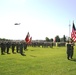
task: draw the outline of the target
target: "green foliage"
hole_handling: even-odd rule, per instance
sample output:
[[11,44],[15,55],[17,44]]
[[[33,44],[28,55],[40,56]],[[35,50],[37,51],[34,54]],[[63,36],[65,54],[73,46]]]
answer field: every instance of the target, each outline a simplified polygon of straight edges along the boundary
[[66,42],[66,38],[64,34],[63,37],[64,42]]
[[55,38],[55,42],[60,42],[60,37],[57,35]]
[[53,42],[53,38],[50,39],[47,37],[44,39],[48,42]]
[[45,38],[48,43],[49,41],[51,40],[47,37]]
[[50,41],[53,42],[53,38],[51,38]]
[[[12,53],[10,54],[0,55],[0,75],[75,75],[76,73],[76,55],[75,53],[76,51],[74,51],[74,56],[72,60],[67,60],[66,55],[66,47],[56,47],[52,48],[48,47],[50,48],[33,47],[28,47],[28,49],[29,50],[25,51],[26,56],[21,56],[19,53],[13,54]],[[10,51],[11,52],[11,48]],[[75,48],[76,50],[76,47]]]
[[59,40],[62,42],[66,42],[66,36],[64,34],[63,37]]

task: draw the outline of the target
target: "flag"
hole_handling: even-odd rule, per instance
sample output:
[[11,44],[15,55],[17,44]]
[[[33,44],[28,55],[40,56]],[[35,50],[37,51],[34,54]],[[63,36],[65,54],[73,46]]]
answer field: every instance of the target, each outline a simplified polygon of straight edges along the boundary
[[53,42],[56,42],[56,38],[54,38]]
[[32,37],[30,37],[29,43],[33,42],[32,41]]
[[26,36],[25,41],[27,43],[29,43],[30,39],[29,40],[30,36],[29,31]]
[[76,42],[76,31],[75,26],[73,21],[72,33],[71,31],[71,37],[74,42]]

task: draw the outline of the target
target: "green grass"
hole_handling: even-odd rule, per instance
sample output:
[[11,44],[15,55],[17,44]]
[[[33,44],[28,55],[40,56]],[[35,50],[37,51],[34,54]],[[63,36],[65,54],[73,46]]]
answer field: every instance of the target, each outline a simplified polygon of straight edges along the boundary
[[[62,47],[46,48],[32,47],[28,47],[28,49],[29,50],[25,51],[26,56],[21,56],[19,53],[13,54],[12,53],[10,54],[0,55],[0,75],[76,75],[76,51],[75,49],[74,51],[74,55],[72,60],[67,60],[66,55],[66,47]],[[76,49],[76,47],[74,48]],[[11,50],[9,51],[11,52]]]

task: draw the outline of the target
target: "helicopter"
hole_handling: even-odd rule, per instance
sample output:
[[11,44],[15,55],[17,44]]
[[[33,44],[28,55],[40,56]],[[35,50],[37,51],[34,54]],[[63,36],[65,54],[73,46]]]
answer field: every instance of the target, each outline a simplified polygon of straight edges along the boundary
[[20,25],[22,23],[16,23],[13,25]]

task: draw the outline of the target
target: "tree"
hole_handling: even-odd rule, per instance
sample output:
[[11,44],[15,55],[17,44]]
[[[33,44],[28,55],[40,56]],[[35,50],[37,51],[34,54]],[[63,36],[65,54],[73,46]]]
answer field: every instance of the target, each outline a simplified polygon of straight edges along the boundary
[[45,38],[48,43],[49,41],[51,40],[47,37]]
[[61,43],[62,42],[66,42],[67,39],[64,34],[62,38],[60,38]]
[[57,35],[55,38],[55,42],[60,42],[60,37]]
[[66,42],[66,38],[64,34],[63,37],[63,41]]
[[53,42],[53,38],[51,38],[50,41]]

